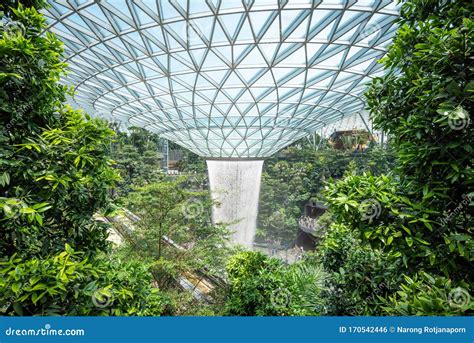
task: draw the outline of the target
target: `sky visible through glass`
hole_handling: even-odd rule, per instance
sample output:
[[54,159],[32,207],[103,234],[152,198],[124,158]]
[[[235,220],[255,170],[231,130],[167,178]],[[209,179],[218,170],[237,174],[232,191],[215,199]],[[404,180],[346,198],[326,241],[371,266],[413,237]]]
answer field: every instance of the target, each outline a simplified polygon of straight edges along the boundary
[[66,1],[49,1],[51,5],[46,12],[51,31],[59,35],[64,42],[70,71],[64,82],[76,87],[75,103],[92,114],[119,122],[124,126],[141,126],[158,133],[202,156],[232,158],[250,158],[267,157],[296,140],[361,112],[365,106],[362,95],[370,79],[382,73],[378,60],[384,55],[396,29],[394,22],[399,14],[395,1],[277,1],[259,0],[251,1],[157,0],[127,1],[121,0],[105,1],[70,0]]

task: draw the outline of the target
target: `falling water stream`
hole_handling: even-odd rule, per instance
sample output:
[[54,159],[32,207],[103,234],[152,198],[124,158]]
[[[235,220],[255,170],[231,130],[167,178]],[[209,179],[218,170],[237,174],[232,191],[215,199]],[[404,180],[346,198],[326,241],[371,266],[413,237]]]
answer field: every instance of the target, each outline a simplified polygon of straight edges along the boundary
[[258,210],[258,204],[263,160],[207,160],[210,186],[212,196],[220,205],[213,207],[213,223],[229,223],[229,229],[233,232],[232,243],[242,245],[252,249],[255,234]]

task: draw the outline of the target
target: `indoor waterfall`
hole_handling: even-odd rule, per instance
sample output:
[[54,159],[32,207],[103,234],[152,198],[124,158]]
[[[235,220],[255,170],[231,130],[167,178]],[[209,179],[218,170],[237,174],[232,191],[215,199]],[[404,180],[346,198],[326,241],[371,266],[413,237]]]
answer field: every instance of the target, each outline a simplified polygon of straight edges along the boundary
[[253,244],[256,228],[260,185],[263,160],[207,160],[208,172],[212,197],[220,204],[213,208],[212,218],[214,223],[228,223],[231,231],[233,232],[232,239],[232,244],[239,244],[251,248]]

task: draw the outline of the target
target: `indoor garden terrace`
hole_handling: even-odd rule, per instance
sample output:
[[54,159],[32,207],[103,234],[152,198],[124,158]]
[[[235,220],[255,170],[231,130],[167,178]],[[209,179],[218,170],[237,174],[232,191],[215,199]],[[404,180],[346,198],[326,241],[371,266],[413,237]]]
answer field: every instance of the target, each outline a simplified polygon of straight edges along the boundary
[[7,316],[411,316],[465,316],[473,314],[473,192],[472,58],[473,5],[470,1],[302,0],[141,0],[8,0],[0,3],[0,314]]

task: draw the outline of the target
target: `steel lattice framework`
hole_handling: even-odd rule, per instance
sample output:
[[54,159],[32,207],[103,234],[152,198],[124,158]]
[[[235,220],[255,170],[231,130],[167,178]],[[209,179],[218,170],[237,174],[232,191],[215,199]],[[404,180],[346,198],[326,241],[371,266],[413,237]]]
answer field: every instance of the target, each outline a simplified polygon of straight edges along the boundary
[[359,1],[245,0],[241,1],[181,0],[106,0],[98,1],[82,0],[50,1],[51,7],[45,12],[52,30],[64,41],[70,70],[65,82],[76,87],[75,102],[90,112],[124,124],[145,127],[203,156],[214,157],[248,158],[268,156],[294,141],[347,116],[356,114],[364,108],[362,96],[369,78],[381,74],[381,65],[376,62],[384,55],[396,28],[394,22],[398,15],[398,8],[394,1]]

